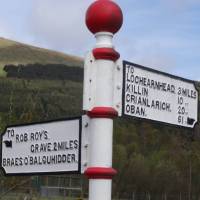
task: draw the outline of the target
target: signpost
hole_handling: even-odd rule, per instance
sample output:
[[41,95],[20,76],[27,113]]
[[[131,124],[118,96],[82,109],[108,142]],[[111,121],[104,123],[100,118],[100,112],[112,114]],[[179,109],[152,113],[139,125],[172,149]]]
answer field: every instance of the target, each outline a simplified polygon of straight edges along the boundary
[[[88,168],[86,169],[84,173],[89,179],[89,200],[111,200],[112,180],[113,176],[117,173],[115,169],[112,168],[112,153],[113,131],[113,118],[117,117],[118,113],[114,106],[114,99],[113,95],[114,87],[114,71],[116,67],[116,63],[120,55],[114,48],[112,40],[115,33],[117,33],[121,26],[123,21],[123,15],[121,9],[114,1],[106,0],[98,0],[91,4],[86,13],[86,24],[88,29],[95,35],[96,41],[95,46],[91,52],[91,56],[85,58],[84,75],[88,75],[84,79],[84,93],[83,100],[84,98],[83,108],[91,119],[90,120],[90,141],[89,164]],[[90,88],[90,92],[86,90]]]
[[151,120],[159,122],[163,122],[169,124],[176,125],[189,128],[193,128],[198,120],[198,91],[196,90],[194,82],[178,77],[174,76],[154,70],[141,66],[125,61],[123,61],[123,81],[122,104],[122,115],[124,116]]
[[81,167],[81,132],[82,128],[81,121],[81,117],[77,118],[73,118],[65,120],[40,123],[24,125],[14,126],[8,127],[2,136],[2,146],[1,165],[5,173],[9,175],[18,174],[22,175],[31,174],[41,174],[46,173],[50,174],[55,173],[80,173]]
[[114,35],[121,27],[123,20],[123,15],[121,10],[115,2],[108,0],[107,1],[99,0],[93,3],[88,9],[86,15],[86,24],[88,28],[96,37],[96,44],[94,48],[87,56],[85,60],[84,75],[84,83],[83,110],[86,111],[87,116],[63,120],[30,124],[8,127],[1,137],[1,166],[6,174],[11,175],[47,174],[62,173],[79,173],[83,172],[89,178],[89,200],[111,200],[112,177],[117,173],[112,167],[113,118],[121,115],[126,117],[146,119],[193,129],[198,120],[198,92],[195,87],[194,82],[144,67],[123,60],[123,67],[119,63],[119,53],[114,49],[112,40]]

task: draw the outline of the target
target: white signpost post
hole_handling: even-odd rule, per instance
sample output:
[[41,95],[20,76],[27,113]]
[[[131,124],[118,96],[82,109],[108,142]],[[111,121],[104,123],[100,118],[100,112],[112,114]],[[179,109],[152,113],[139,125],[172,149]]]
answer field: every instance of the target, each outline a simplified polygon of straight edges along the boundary
[[194,82],[178,77],[174,76],[154,70],[141,66],[125,61],[123,61],[123,81],[122,104],[122,116],[133,117],[152,120],[158,122],[163,122],[169,124],[176,125],[184,127],[193,128],[198,120],[198,91],[196,90]]
[[33,124],[8,127],[5,132],[2,136],[2,146],[1,165],[5,173],[6,174],[11,175],[18,174],[22,175],[31,174],[37,174],[68,173],[81,173],[81,142],[82,122],[82,118],[80,117],[78,118],[73,118],[65,120],[56,121],[39,123]]

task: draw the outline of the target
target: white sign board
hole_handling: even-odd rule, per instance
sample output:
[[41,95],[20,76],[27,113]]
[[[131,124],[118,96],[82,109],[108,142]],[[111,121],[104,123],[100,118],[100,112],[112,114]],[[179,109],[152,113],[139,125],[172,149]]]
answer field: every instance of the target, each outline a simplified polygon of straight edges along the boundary
[[154,70],[141,66],[125,61],[123,61],[123,78],[122,111],[122,115],[130,117],[134,117],[143,119],[147,119],[170,124],[184,127],[193,128],[198,120],[198,92],[195,87],[194,82]]
[[45,174],[54,173],[80,173],[81,163],[81,121],[81,117],[79,118],[73,118],[65,120],[56,121],[41,123],[8,127],[5,132],[2,136],[2,144],[1,166],[6,174],[40,174],[47,173]]

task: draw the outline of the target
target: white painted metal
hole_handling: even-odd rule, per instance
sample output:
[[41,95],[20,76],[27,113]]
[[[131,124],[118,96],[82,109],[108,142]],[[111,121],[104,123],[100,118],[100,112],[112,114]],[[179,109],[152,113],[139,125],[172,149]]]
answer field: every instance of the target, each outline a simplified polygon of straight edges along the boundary
[[[120,59],[116,61],[116,64],[111,61],[104,62],[102,63],[98,61],[95,61],[93,54],[90,52],[86,55],[85,59],[84,70],[84,79],[83,100],[83,110],[91,110],[93,107],[98,106],[103,106],[103,102],[105,106],[109,106],[113,107],[118,111],[119,115],[121,115],[122,109],[122,79],[123,81],[122,73],[123,69],[122,66],[122,62]],[[104,93],[109,93],[110,95],[106,97],[106,98],[110,98],[107,100],[103,100],[102,102],[102,99],[105,95],[100,96],[96,94],[100,93],[99,92],[99,87],[105,89]],[[110,92],[106,91],[107,85],[109,85]],[[104,78],[108,80],[106,81],[101,81],[105,79]],[[108,70],[113,71],[108,73]],[[114,80],[114,83],[109,82]],[[106,66],[109,65],[109,67]]]
[[[117,64],[112,61],[108,60],[94,60],[93,55],[89,54],[85,62],[84,83],[84,101],[83,110],[90,110],[94,107],[113,107],[114,103],[114,91],[115,87],[114,82],[114,70]],[[113,120],[106,118],[92,118],[90,121],[90,127],[89,127],[91,135],[90,136],[90,158],[89,167],[112,167],[112,152]],[[107,179],[89,179],[89,200],[111,200],[111,180]],[[105,33],[98,33],[95,35],[97,39],[97,43],[95,47],[113,47],[112,42],[112,34],[104,32]]]
[[96,91],[96,82],[97,70],[97,66],[93,55],[92,52],[88,52],[85,58],[84,67],[84,79],[83,96],[83,110],[90,110],[94,107]]
[[113,124],[113,120],[111,119],[93,118],[95,119],[91,119],[91,122],[90,127],[91,133],[90,138],[91,136],[90,153],[90,166],[97,167],[101,166],[102,167],[111,167],[112,165],[112,138]]
[[[193,128],[196,123],[198,119],[198,93],[193,82],[189,82],[183,79],[169,75],[153,71],[148,70],[147,68],[143,68],[136,66],[133,64],[128,63],[124,65],[125,71],[124,77],[125,81],[123,98],[125,99],[124,104],[124,114],[128,116],[132,116],[140,118],[153,120],[167,123],[180,126]],[[153,85],[156,82],[158,86]]]
[[115,64],[113,61],[105,60],[98,60],[96,61],[97,65],[97,69],[96,84],[96,101],[94,104],[95,106],[99,106],[112,107],[113,105],[113,101],[114,79],[114,68]]
[[104,47],[105,49],[105,47],[109,48],[113,48],[113,42],[112,44],[113,35],[112,33],[106,32],[99,32],[95,34],[96,42],[95,48],[99,48]]
[[116,62],[116,64],[114,68],[114,87],[113,91],[114,95],[113,103],[113,107],[118,111],[118,115],[121,116],[122,112],[122,89],[123,73],[122,60],[120,59],[119,58]]
[[111,199],[111,189],[112,181],[110,180],[102,180],[96,179],[98,180],[90,180],[89,185],[89,198],[93,200],[104,200]]
[[89,131],[90,119],[87,115],[83,115],[85,116],[82,116],[82,127],[81,144],[81,173],[85,173],[84,172],[88,166],[89,162],[89,153],[90,143],[89,139],[90,137],[89,133],[90,133]]
[[71,119],[73,120],[58,121],[36,124],[11,127],[8,128],[2,138],[2,166],[7,174],[20,174],[41,173],[64,172],[79,172],[79,148],[80,148],[79,144],[80,140],[79,136],[80,132],[80,119]]

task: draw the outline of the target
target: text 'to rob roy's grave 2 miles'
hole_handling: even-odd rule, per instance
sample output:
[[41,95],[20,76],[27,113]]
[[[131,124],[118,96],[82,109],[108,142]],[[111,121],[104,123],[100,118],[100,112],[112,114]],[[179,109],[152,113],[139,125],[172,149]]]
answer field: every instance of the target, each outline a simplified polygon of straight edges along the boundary
[[40,123],[23,125],[8,127],[5,132],[2,136],[2,146],[1,165],[3,169],[6,174],[30,174],[53,173],[80,173],[80,167],[81,162],[80,158],[81,138],[81,117],[66,120],[46,122]]

